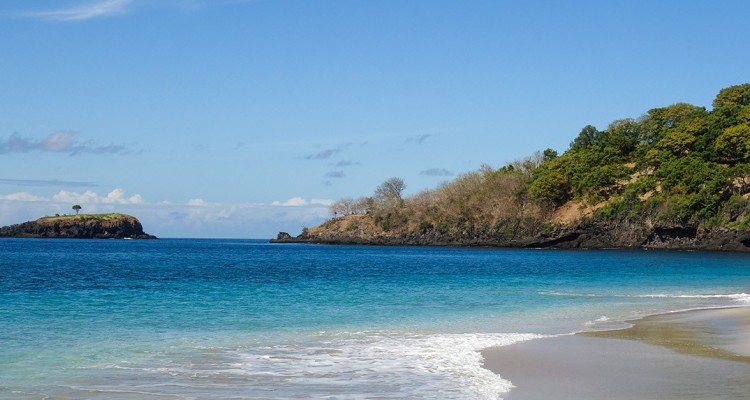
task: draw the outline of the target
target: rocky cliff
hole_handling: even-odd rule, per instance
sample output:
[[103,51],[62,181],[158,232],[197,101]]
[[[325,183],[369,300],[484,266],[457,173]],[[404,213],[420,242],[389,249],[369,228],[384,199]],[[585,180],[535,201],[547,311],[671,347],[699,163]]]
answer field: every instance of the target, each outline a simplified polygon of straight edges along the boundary
[[31,221],[0,228],[0,237],[25,238],[72,238],[89,239],[94,238],[109,239],[113,238],[120,239],[156,239],[156,237],[145,233],[139,220],[132,216],[121,214],[89,214],[87,215],[78,215],[47,217],[42,217],[35,221]]
[[722,228],[709,229],[678,225],[654,225],[647,221],[629,222],[611,222],[586,219],[576,224],[560,225],[541,234],[533,236],[508,238],[501,235],[479,231],[467,231],[456,234],[441,233],[435,230],[425,230],[420,232],[386,231],[378,227],[369,215],[352,215],[333,219],[318,227],[306,229],[296,237],[281,231],[276,239],[271,239],[272,243],[366,244],[373,245],[468,246],[522,248],[591,249],[612,248],[637,249],[664,249],[750,252],[750,231]]

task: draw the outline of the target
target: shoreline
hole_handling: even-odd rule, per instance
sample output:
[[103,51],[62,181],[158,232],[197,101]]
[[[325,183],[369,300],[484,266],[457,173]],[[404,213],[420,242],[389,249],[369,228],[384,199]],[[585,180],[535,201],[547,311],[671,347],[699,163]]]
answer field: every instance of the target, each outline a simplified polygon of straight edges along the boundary
[[620,245],[565,246],[553,244],[540,245],[536,243],[531,244],[516,241],[507,243],[503,242],[488,241],[460,240],[453,241],[415,242],[398,238],[361,239],[357,238],[325,239],[300,239],[296,238],[282,239],[261,239],[271,244],[298,244],[344,246],[372,246],[395,247],[437,247],[507,249],[530,250],[551,250],[574,251],[603,250],[650,251],[676,251],[699,252],[732,253],[744,254],[750,252],[750,246],[738,246],[725,244],[711,245],[665,245],[659,246],[644,244],[639,244],[630,246]]
[[692,310],[653,315],[629,322],[632,326],[624,329],[601,331],[590,331],[523,342],[504,347],[487,348],[482,351],[484,367],[512,383],[513,389],[501,397],[507,400],[546,399],[662,399],[729,399],[748,398],[750,391],[750,307],[738,307]]
[[653,315],[629,322],[632,326],[622,329],[599,331],[589,331],[577,333],[578,335],[603,338],[634,340],[668,348],[682,354],[722,359],[750,363],[750,307],[741,306],[681,311]]
[[[305,230],[295,237],[286,232],[279,232],[275,239],[270,239],[269,243],[301,243],[339,245],[421,246],[436,247],[477,247],[533,249],[619,249],[674,250],[728,252],[746,253],[750,251],[750,232],[731,228],[718,228],[710,229],[687,225],[683,226],[639,226],[634,228],[630,225],[624,226],[591,219],[582,221],[576,225],[561,225],[550,231],[536,234],[505,238],[486,232],[477,232],[458,234],[441,233],[433,230],[415,232],[409,231],[399,231],[386,233],[375,230],[356,230],[352,232],[343,227],[348,219],[364,217],[360,215],[350,215],[332,219],[316,228]],[[350,221],[350,226],[358,226],[359,221]],[[613,232],[630,232],[627,234],[613,234]]]

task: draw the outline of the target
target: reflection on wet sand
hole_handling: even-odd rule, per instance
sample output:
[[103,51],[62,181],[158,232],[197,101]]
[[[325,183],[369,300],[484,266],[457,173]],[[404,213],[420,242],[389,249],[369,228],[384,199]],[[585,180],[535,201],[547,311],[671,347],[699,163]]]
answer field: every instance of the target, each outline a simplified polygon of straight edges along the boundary
[[588,336],[637,340],[669,348],[683,354],[707,357],[712,357],[741,362],[750,362],[750,307],[740,307],[722,309],[690,311],[651,316],[631,322],[634,326],[620,330],[582,333]]

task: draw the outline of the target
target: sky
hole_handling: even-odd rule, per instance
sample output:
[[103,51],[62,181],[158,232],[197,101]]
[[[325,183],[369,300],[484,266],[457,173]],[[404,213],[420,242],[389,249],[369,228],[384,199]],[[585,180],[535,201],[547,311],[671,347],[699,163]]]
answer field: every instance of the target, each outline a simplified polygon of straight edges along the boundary
[[591,124],[602,130],[614,120],[639,117],[650,109],[685,102],[708,108],[720,88],[750,82],[749,26],[750,2],[678,0],[580,1],[304,0],[0,0],[0,227],[53,214],[72,214],[72,204],[81,204],[83,213],[120,212],[138,216],[147,232],[162,237],[227,238],[272,238],[281,230],[297,235],[303,227],[315,226],[329,217],[328,206],[339,198],[369,196],[386,178],[401,177],[406,183],[406,195],[415,194],[488,164],[496,168],[548,148],[563,152],[582,127]]

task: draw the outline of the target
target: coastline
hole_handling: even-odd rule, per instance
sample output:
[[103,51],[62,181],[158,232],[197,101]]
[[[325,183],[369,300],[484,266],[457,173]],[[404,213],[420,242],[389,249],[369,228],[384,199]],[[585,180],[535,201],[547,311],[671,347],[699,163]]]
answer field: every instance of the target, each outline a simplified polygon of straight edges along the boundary
[[[439,247],[476,247],[542,249],[628,249],[736,252],[741,253],[750,252],[750,232],[743,230],[724,228],[709,229],[692,226],[652,226],[646,223],[640,224],[621,224],[590,220],[586,220],[576,225],[560,225],[548,232],[532,235],[525,235],[506,237],[481,231],[469,231],[458,234],[454,233],[443,233],[431,230],[417,232],[407,231],[384,231],[377,229],[372,221],[362,222],[362,218],[371,218],[370,216],[351,215],[332,219],[316,228],[306,229],[299,235],[293,236],[286,232],[279,232],[276,238],[268,240],[272,243],[299,243],[341,245],[418,246]],[[348,227],[361,225],[368,228],[347,229]]]
[[748,398],[750,391],[750,306],[686,311],[654,315],[630,322],[632,327],[618,330],[579,333],[524,342],[505,347],[483,349],[484,367],[510,381],[515,388],[502,396],[507,400],[544,399],[668,399],[731,399]]
[[663,241],[653,242],[648,241],[629,243],[624,242],[599,240],[598,233],[584,233],[576,232],[554,238],[517,240],[504,240],[470,237],[451,237],[445,236],[437,237],[369,237],[365,238],[353,236],[331,237],[306,237],[302,235],[295,237],[283,237],[268,239],[269,243],[280,244],[349,245],[412,247],[445,247],[480,248],[554,250],[607,250],[611,249],[626,250],[702,251],[709,252],[719,252],[746,253],[750,252],[750,237],[737,237],[736,232],[726,231],[707,238],[684,240],[671,238]]

